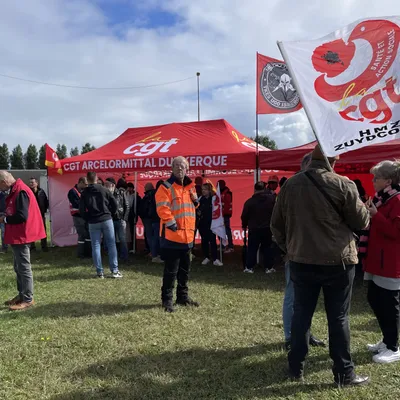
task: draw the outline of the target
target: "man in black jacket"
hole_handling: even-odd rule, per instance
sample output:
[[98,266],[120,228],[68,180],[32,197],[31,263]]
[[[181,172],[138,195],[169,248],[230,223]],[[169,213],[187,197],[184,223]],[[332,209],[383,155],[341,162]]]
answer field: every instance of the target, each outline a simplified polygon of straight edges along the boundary
[[126,195],[125,189],[121,188],[117,189],[116,186],[116,182],[114,178],[110,177],[105,180],[105,187],[110,190],[114,197],[116,201],[117,205],[117,210],[113,217],[114,228],[115,232],[115,236],[118,237],[119,241],[120,258],[123,262],[128,260],[128,250],[126,238],[126,222],[128,218],[129,214],[129,204],[128,199]]
[[142,220],[144,226],[145,232],[146,237],[149,245],[153,263],[163,263],[160,257],[160,246],[159,242],[160,232],[160,219],[157,213],[156,206],[155,195],[156,191],[152,183],[146,183],[144,196],[141,201],[140,212],[140,216]]
[[275,203],[276,196],[266,190],[265,182],[257,182],[255,185],[255,193],[250,199],[245,202],[241,218],[242,220],[242,227],[245,232],[249,228],[249,240],[246,267],[244,272],[249,273],[253,273],[257,260],[257,253],[260,246],[263,254],[264,264],[266,273],[276,272],[273,268],[273,257],[271,253],[272,235],[270,227],[270,223],[273,210]]
[[111,217],[117,213],[117,203],[115,198],[109,190],[100,185],[96,184],[97,180],[97,176],[95,172],[88,172],[87,176],[88,186],[82,193],[79,208],[80,213],[89,224],[89,231],[91,239],[93,260],[97,271],[98,278],[104,278],[101,254],[101,236],[103,235],[104,241],[107,246],[108,251],[109,265],[112,278],[122,278],[122,274],[118,270],[118,258],[115,240],[114,225]]
[[77,253],[79,258],[91,257],[91,244],[90,237],[88,229],[88,224],[80,214],[79,207],[81,195],[84,189],[88,186],[86,177],[80,177],[78,182],[73,188],[69,190],[68,195],[71,217],[72,215],[75,228],[78,235],[78,240]]
[[[46,233],[46,220],[45,215],[48,210],[49,206],[49,202],[46,194],[43,189],[40,188],[38,182],[36,178],[32,177],[29,182],[29,186],[34,194],[38,204],[43,221],[45,231]],[[47,235],[46,238],[42,239],[41,242],[42,251],[46,252],[48,251],[47,240]],[[36,247],[35,243],[31,243],[31,251],[35,251]]]

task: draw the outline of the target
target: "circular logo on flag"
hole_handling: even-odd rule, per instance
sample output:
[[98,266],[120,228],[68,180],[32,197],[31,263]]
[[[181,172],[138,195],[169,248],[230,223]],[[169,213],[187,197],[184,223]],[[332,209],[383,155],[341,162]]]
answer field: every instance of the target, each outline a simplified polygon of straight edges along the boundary
[[284,63],[274,62],[269,62],[264,68],[261,75],[260,86],[262,95],[266,102],[273,108],[281,110],[287,110],[294,109],[300,104],[300,99],[297,92],[292,83],[292,79],[289,74],[287,67]]

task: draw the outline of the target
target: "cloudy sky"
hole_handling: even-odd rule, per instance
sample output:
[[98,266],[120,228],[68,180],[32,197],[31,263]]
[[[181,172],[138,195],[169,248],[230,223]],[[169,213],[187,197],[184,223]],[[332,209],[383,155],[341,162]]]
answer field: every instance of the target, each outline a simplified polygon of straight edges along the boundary
[[[64,142],[68,147],[81,146],[87,141],[99,146],[113,139],[128,127],[197,120],[196,71],[201,72],[201,119],[224,118],[244,134],[253,137],[255,128],[255,55],[257,51],[275,58],[281,58],[275,40],[296,40],[320,37],[359,18],[394,15],[399,8],[398,0],[326,0],[319,2],[300,0],[38,0],[13,1],[5,0],[0,3],[0,74],[66,85],[76,85],[92,87],[118,87],[151,85],[192,78],[183,82],[157,87],[126,90],[80,90],[27,83],[0,76],[0,141],[8,143],[10,149],[19,143],[25,149],[30,142],[39,145],[47,141],[51,145]],[[308,122],[302,111],[285,116],[260,116],[260,131],[267,133],[283,148],[303,144],[312,139]]]

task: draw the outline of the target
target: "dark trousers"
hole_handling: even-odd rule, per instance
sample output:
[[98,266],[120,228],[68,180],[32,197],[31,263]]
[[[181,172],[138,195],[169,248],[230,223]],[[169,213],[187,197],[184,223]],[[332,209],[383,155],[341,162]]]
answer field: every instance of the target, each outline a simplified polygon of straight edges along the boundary
[[216,235],[212,232],[210,228],[203,228],[199,227],[199,231],[201,236],[201,239],[202,249],[204,257],[210,259],[210,248],[211,250],[211,257],[212,261],[213,261],[217,260],[218,256],[216,237]]
[[172,302],[173,298],[173,292],[175,280],[177,279],[177,300],[184,300],[188,298],[188,281],[190,266],[190,250],[164,249],[162,251],[164,262],[165,262],[162,289],[162,302],[165,303]]
[[247,260],[246,265],[248,269],[254,269],[257,262],[257,253],[260,245],[263,256],[264,267],[269,270],[273,265],[274,261],[273,256],[271,245],[272,245],[272,234],[269,228],[259,229],[249,230],[248,241]]
[[228,248],[234,248],[232,234],[230,220],[231,220],[231,216],[224,216],[224,223],[227,237],[228,241]]
[[[46,236],[46,237],[42,239],[41,240],[41,248],[43,249],[47,249],[48,246],[47,241],[47,235]],[[42,217],[45,233],[47,234],[46,226],[46,220],[45,215],[42,215]],[[30,247],[32,251],[33,250],[36,250],[36,245],[35,243],[31,243]]]
[[373,281],[369,281],[368,296],[367,294],[368,301],[377,319],[383,335],[383,341],[389,350],[398,351],[399,330],[400,310],[400,291],[396,290],[389,290],[379,287]]
[[90,235],[88,229],[88,225],[85,220],[81,217],[74,216],[73,219],[74,226],[77,232],[78,238],[77,254],[79,258],[92,257]]
[[294,311],[291,328],[291,350],[288,355],[289,367],[292,374],[297,376],[303,373],[305,360],[308,350],[311,321],[317,304],[319,295],[322,287],[324,297],[325,309],[328,322],[330,355],[333,361],[333,373],[336,381],[343,383],[350,381],[354,376],[354,366],[350,352],[350,332],[348,316],[351,300],[352,289],[355,273],[354,265],[344,268],[343,265],[337,266],[323,266],[302,264],[290,262],[290,274],[294,287]]

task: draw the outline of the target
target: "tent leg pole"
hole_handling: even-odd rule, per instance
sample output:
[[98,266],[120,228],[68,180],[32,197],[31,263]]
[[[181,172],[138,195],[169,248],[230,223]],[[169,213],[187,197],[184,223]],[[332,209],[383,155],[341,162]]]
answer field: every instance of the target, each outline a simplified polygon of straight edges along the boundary
[[136,233],[137,209],[137,202],[138,198],[137,191],[137,172],[135,172],[135,184],[134,182],[135,187],[135,191],[134,208],[134,216],[135,220],[134,225],[132,243],[133,249],[133,254],[136,254]]

